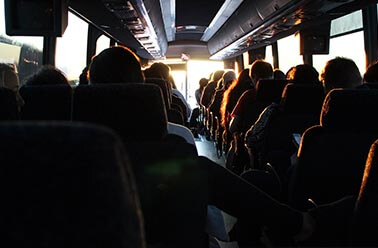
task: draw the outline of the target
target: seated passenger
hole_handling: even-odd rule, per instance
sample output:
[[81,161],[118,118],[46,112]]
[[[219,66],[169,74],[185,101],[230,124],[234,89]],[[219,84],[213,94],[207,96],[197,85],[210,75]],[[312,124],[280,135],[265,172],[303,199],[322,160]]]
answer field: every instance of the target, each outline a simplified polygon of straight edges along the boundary
[[184,111],[185,121],[187,121],[187,119],[190,115],[191,113],[191,109],[189,105],[186,101],[183,95],[177,89],[173,81],[173,84],[172,82],[173,78],[171,77],[170,72],[171,68],[167,65],[159,62],[160,63],[155,63],[150,66],[150,68],[146,69],[145,77],[150,78],[159,78],[164,80],[169,83],[171,92],[172,92],[173,102],[177,102],[180,105],[184,106]]
[[[144,78],[138,58],[132,51],[125,47],[113,47],[103,50],[100,54],[93,58],[89,68],[89,84],[104,83],[144,83]],[[194,137],[189,129],[180,125],[175,125],[172,123],[168,123],[168,131],[172,133],[183,137],[189,144],[195,144]]]
[[28,78],[25,84],[30,86],[31,85],[69,85],[69,83],[66,77],[63,73],[63,72],[56,68],[56,67],[49,65],[45,65],[35,73],[35,74]]
[[195,94],[196,102],[198,106],[200,105],[200,101],[202,93],[204,89],[208,83],[208,79],[204,78],[201,78],[199,82],[199,87],[200,88],[196,89]]
[[226,72],[225,72],[218,84],[219,85],[216,91],[213,96],[212,100],[209,106],[209,110],[216,116],[220,117],[220,108],[224,93],[232,83],[235,79],[235,72],[233,71],[228,71]]
[[252,81],[249,75],[249,69],[245,69],[239,73],[237,80],[235,80],[225,92],[222,100],[220,112],[221,116],[221,124],[227,133],[227,137],[226,142],[228,144],[231,139],[231,135],[228,130],[231,119],[231,114],[241,95],[246,91],[253,88]]
[[[249,126],[254,123],[245,123],[247,118],[245,115],[248,113],[248,108],[252,105],[255,98],[256,89],[254,88],[253,89],[247,90],[240,98],[231,115],[232,119],[229,128],[231,133],[237,132],[242,132],[248,130],[242,127]],[[258,81],[262,79],[273,79],[273,69],[271,65],[267,62],[260,60],[256,60],[251,66],[250,73],[250,77],[252,81],[255,88]]]
[[336,58],[328,61],[325,66],[320,76],[326,94],[333,89],[338,88],[357,88],[362,87],[362,78],[359,70],[357,66],[353,60],[346,58],[340,57],[336,57]]
[[378,84],[378,59],[377,61],[371,64],[368,68],[364,75],[363,79],[364,83]]
[[285,73],[278,69],[274,69],[273,74],[273,78],[276,80],[282,80],[286,79],[286,77]]
[[3,63],[0,63],[0,87],[3,87],[15,92],[16,96],[16,100],[18,105],[19,110],[24,105],[24,101],[20,95],[18,89],[19,91],[19,79],[17,74],[15,70],[16,70],[15,66],[11,66],[11,65]]
[[200,102],[203,107],[208,108],[210,104],[218,82],[221,78],[223,76],[224,72],[223,70],[219,70],[212,73],[211,78],[210,78],[208,83],[204,89],[202,94],[201,96],[201,100]]

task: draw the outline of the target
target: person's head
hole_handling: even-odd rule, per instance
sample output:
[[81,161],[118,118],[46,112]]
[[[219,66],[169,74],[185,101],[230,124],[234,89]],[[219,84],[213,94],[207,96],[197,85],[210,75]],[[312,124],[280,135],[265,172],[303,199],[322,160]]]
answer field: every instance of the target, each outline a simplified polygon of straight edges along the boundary
[[102,83],[136,83],[144,81],[143,75],[141,71],[141,68],[138,57],[129,49],[125,47],[118,46],[116,47],[112,47],[104,50],[99,54],[93,58],[89,68],[89,81],[91,84]]
[[294,67],[288,72],[287,79],[291,81],[292,83],[297,84],[319,84],[319,74],[313,66],[306,64],[302,64]]
[[370,65],[364,75],[363,80],[364,82],[369,83],[378,83],[378,60],[376,61]]
[[235,80],[236,76],[234,71],[228,71],[224,73],[222,78],[223,78],[224,87],[227,88],[228,88],[229,85]]
[[202,92],[205,87],[208,83],[208,79],[205,78],[201,78],[199,82],[199,88],[201,92]]
[[272,79],[273,77],[273,69],[271,65],[271,64],[262,60],[257,60],[252,63],[250,71],[250,76],[252,80],[254,83],[255,84],[261,79]]
[[82,72],[79,77],[79,84],[81,85],[85,85],[89,83],[88,80],[88,66],[86,66],[82,71]]
[[33,75],[26,81],[26,85],[67,85],[69,84],[67,79],[63,73],[58,69],[51,65],[45,65],[41,68]]
[[328,61],[322,72],[320,77],[324,87],[325,91],[328,92],[333,89],[338,88],[354,88],[362,84],[362,78],[359,70],[354,61],[346,58],[340,57],[336,57],[336,58]]
[[273,74],[273,78],[276,80],[282,80],[286,79],[286,75],[282,71],[278,69],[274,69]]
[[147,76],[150,78],[159,78],[164,80],[168,82],[170,82],[170,67],[163,63],[159,62],[157,63],[153,63],[148,70]]
[[224,70],[218,70],[216,71],[212,74],[210,80],[208,81],[213,82],[218,82],[222,77],[224,73]]
[[0,87],[3,87],[11,90],[15,92],[17,92],[19,88],[19,80],[14,66],[9,64],[0,63]]

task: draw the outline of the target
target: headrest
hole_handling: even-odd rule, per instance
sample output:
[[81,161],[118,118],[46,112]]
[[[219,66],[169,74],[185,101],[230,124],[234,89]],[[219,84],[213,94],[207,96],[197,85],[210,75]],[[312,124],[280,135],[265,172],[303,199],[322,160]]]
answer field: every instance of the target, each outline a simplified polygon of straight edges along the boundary
[[375,111],[378,104],[378,90],[354,89],[335,89],[328,93],[324,101],[322,109],[320,122],[322,127],[340,131],[357,132],[378,132],[378,122]]
[[268,102],[279,102],[281,98],[282,93],[285,86],[288,82],[287,80],[271,80],[265,79],[263,80],[259,80],[256,86],[256,99],[257,101]]
[[71,120],[71,113],[72,97],[73,91],[70,85],[64,84],[66,85],[25,85],[20,88],[20,94],[23,99],[25,103],[21,110],[21,119],[26,120]]
[[15,120],[19,119],[18,105],[15,92],[11,90],[6,88],[0,87],[0,120]]
[[3,234],[0,244],[4,247],[14,246],[19,247],[29,246],[36,247],[143,247],[143,224],[141,220],[139,202],[133,175],[121,141],[113,132],[105,128],[77,123],[17,123],[0,124],[0,155],[1,159],[0,180],[2,185],[0,223]]
[[319,116],[324,98],[324,90],[322,85],[301,85],[290,83],[286,85],[281,98],[281,102],[283,106],[285,112],[289,113],[302,114],[315,114]]
[[147,78],[145,81],[145,83],[158,85],[162,92],[164,98],[164,102],[167,109],[170,109],[171,102],[172,100],[170,94],[168,82],[162,79],[156,78]]
[[74,94],[73,113],[73,120],[86,121],[105,125],[115,130],[125,141],[160,140],[166,136],[167,132],[167,116],[160,88],[157,85],[136,83],[137,84],[106,84],[84,85],[78,86],[75,90]]

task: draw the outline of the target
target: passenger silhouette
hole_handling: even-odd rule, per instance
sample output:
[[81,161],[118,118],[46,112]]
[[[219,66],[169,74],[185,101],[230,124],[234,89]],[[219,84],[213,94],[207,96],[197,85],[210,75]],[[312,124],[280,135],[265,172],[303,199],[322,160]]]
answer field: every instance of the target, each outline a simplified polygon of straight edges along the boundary
[[326,93],[327,93],[333,89],[338,88],[354,88],[361,87],[362,83],[362,78],[359,70],[357,66],[353,60],[346,58],[341,57],[337,57],[328,61],[325,66],[320,76],[324,88]]
[[66,77],[63,73],[63,72],[56,68],[56,67],[50,65],[46,65],[41,68],[34,74],[26,80],[25,84],[28,85],[69,85],[69,83]]
[[378,82],[378,60],[377,60],[369,66],[363,77],[363,81],[366,83],[372,83],[377,84]]
[[256,93],[256,89],[255,88],[258,81],[262,79],[273,79],[273,69],[270,63],[261,60],[257,60],[251,65],[250,74],[254,88],[246,91],[239,99],[236,105],[231,114],[232,120],[231,120],[229,129],[232,134],[237,131],[242,132],[247,130],[247,128],[242,128],[248,126],[248,127],[253,123],[247,123],[247,115],[254,102]]
[[0,87],[2,87],[10,90],[15,93],[17,103],[19,111],[24,104],[24,101],[20,95],[18,91],[19,89],[19,79],[17,74],[15,65],[11,65],[3,63],[0,63]]

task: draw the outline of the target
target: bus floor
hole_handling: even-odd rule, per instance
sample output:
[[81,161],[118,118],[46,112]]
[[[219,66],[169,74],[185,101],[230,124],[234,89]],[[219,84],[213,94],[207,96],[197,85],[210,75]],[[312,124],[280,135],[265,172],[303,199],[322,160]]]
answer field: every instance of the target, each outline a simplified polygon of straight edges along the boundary
[[[198,155],[207,157],[221,166],[225,167],[225,157],[223,156],[219,157],[216,151],[215,145],[213,141],[209,141],[203,136],[199,135],[195,140],[196,146],[197,147]],[[223,242],[218,240],[214,238],[210,238],[210,248],[238,248],[237,242]],[[223,220],[224,226],[224,231],[229,232],[235,223],[237,219],[221,211],[222,216]]]

